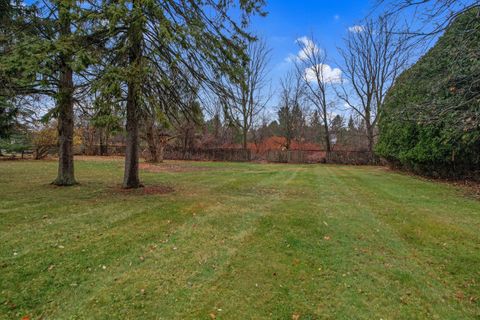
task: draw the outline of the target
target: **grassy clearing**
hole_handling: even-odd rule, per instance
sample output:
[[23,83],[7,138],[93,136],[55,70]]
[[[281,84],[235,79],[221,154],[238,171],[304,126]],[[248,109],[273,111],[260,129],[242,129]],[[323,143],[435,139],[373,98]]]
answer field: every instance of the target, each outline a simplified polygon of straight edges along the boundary
[[325,318],[348,319],[479,319],[480,313],[480,201],[465,196],[453,187],[386,171],[382,168],[316,165],[307,166],[218,163],[169,163],[169,167],[183,167],[183,170],[153,170],[141,172],[144,184],[174,187],[174,192],[162,194],[118,191],[122,173],[122,162],[118,160],[77,161],[77,177],[82,185],[66,188],[48,186],[56,171],[56,162],[0,161],[0,318],[15,319],[28,315],[32,318],[67,319],[212,319],[321,319]]

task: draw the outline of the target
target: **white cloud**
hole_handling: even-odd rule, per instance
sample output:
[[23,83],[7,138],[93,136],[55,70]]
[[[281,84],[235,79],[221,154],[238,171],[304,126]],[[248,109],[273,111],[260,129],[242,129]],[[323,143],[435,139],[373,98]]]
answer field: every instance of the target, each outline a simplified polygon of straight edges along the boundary
[[305,36],[303,36],[299,38],[294,41],[301,46],[301,48],[296,55],[290,54],[286,59],[287,62],[303,61],[307,59],[308,58],[307,54],[313,53],[317,54],[322,51],[321,50],[312,40]]
[[336,20],[336,21],[340,20],[340,15],[336,14],[335,16],[334,14],[334,20]]
[[350,27],[349,26],[348,31],[351,32],[356,33],[363,32],[364,30],[364,26],[359,25],[355,25]]
[[[327,64],[319,64],[305,69],[304,74],[305,79],[310,82],[316,81],[315,72],[317,70],[321,71],[324,81],[327,83],[337,84],[342,82],[342,71],[338,68],[333,68]],[[308,54],[312,53],[317,54],[321,53],[322,49],[316,45],[316,43],[311,39],[305,36],[302,36],[295,41],[302,48],[295,54],[290,54],[284,61],[288,63],[295,62],[300,62],[304,61],[308,59]]]
[[313,66],[305,70],[305,79],[310,82],[315,82],[316,80],[316,75],[315,75],[317,70],[320,71],[323,76],[323,80],[327,83],[336,84],[338,84],[342,82],[342,71],[338,68],[333,68],[327,64],[318,64],[320,65]]

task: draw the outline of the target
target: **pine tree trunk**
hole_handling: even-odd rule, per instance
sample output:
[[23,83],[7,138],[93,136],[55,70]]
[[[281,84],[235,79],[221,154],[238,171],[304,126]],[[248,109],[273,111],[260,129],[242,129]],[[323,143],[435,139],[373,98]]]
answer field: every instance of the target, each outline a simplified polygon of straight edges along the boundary
[[[74,88],[73,83],[73,72],[69,63],[72,57],[67,53],[62,53],[60,56],[59,94],[57,99],[58,115],[58,128],[59,160],[58,173],[57,178],[51,183],[60,186],[70,186],[76,184],[74,176],[73,142],[74,128],[73,95]],[[69,8],[68,4],[59,7],[60,33],[60,37],[68,37],[71,33],[70,25]]]
[[[126,143],[125,164],[123,188],[137,188],[142,187],[139,177],[139,143],[138,116],[139,101],[138,97],[139,93],[139,81],[135,77],[133,72],[132,79],[129,79],[128,84],[128,88],[126,108],[127,113],[126,130]],[[129,64],[137,71],[141,62],[141,35],[142,31],[140,17],[135,17],[131,25],[129,32],[130,49],[129,52]],[[132,1],[134,16],[138,9],[134,1]]]
[[138,131],[137,107],[135,89],[131,82],[128,88],[127,107],[126,136],[125,168],[123,186],[125,188],[136,188],[141,187],[139,176]]

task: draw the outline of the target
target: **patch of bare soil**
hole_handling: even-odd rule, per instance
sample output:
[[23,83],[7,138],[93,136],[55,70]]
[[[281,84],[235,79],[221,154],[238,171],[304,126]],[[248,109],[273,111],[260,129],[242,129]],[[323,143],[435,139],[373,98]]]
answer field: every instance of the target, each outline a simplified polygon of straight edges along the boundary
[[23,159],[15,157],[0,156],[0,161],[14,161],[23,160]]
[[477,199],[478,200],[480,200],[480,184],[479,182],[471,181],[465,180],[467,181],[446,181],[444,182],[453,185],[458,188],[462,190],[466,195],[471,196]]
[[114,155],[110,156],[94,156],[80,155],[76,155],[75,158],[75,160],[89,161],[116,161],[123,160],[126,158],[123,156],[118,156]]
[[148,186],[143,188],[143,193],[149,195],[161,194],[165,194],[174,192],[174,190],[172,187],[168,186]]
[[114,187],[114,191],[121,194],[132,195],[161,195],[171,193],[175,191],[173,187],[168,186],[164,185],[150,185],[148,186],[147,186],[135,189],[125,189],[120,186]]
[[[13,156],[8,155],[4,155],[0,156],[0,161],[20,161],[35,160],[33,156],[31,155],[26,154],[23,158],[19,155]],[[48,160],[50,159],[45,159]]]
[[164,163],[153,164],[151,163],[140,163],[139,167],[143,170],[150,172],[182,172],[203,171],[212,170],[212,168],[206,167],[194,166],[186,164]]

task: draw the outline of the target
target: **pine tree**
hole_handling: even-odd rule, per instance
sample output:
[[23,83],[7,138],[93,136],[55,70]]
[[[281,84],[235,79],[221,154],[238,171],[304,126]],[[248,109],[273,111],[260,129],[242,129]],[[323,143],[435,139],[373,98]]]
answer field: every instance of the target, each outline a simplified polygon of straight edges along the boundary
[[76,83],[74,77],[86,68],[92,55],[88,51],[88,28],[82,28],[87,10],[81,1],[65,0],[52,1],[32,4],[26,4],[21,1],[10,2],[9,10],[11,19],[6,23],[2,18],[2,25],[8,37],[15,41],[9,41],[7,46],[2,46],[5,52],[0,57],[0,72],[9,82],[7,93],[3,89],[1,94],[4,98],[8,94],[17,97],[33,95],[39,95],[49,97],[53,102],[53,106],[45,117],[55,117],[58,121],[58,148],[59,159],[58,174],[53,183],[60,186],[66,186],[76,184],[74,173],[73,154],[74,106]]
[[[136,188],[141,186],[138,169],[139,155],[139,126],[140,110],[152,103],[165,106],[173,110],[162,110],[167,114],[174,114],[179,111],[187,115],[192,115],[192,103],[186,103],[182,97],[186,92],[193,91],[200,85],[209,90],[218,90],[218,74],[235,73],[237,69],[239,58],[245,55],[243,48],[236,45],[238,38],[252,38],[244,30],[251,14],[260,13],[264,0],[220,1],[209,0],[199,1],[186,1],[133,0],[129,1],[106,1],[98,18],[101,21],[108,21],[110,40],[106,46],[104,62],[101,67],[95,87],[100,97],[105,96],[115,97],[113,100],[126,107],[126,150],[123,188]],[[240,9],[241,21],[237,22],[232,19],[229,12],[233,5]],[[184,84],[178,88],[178,82]],[[126,87],[127,94],[122,93]]]

